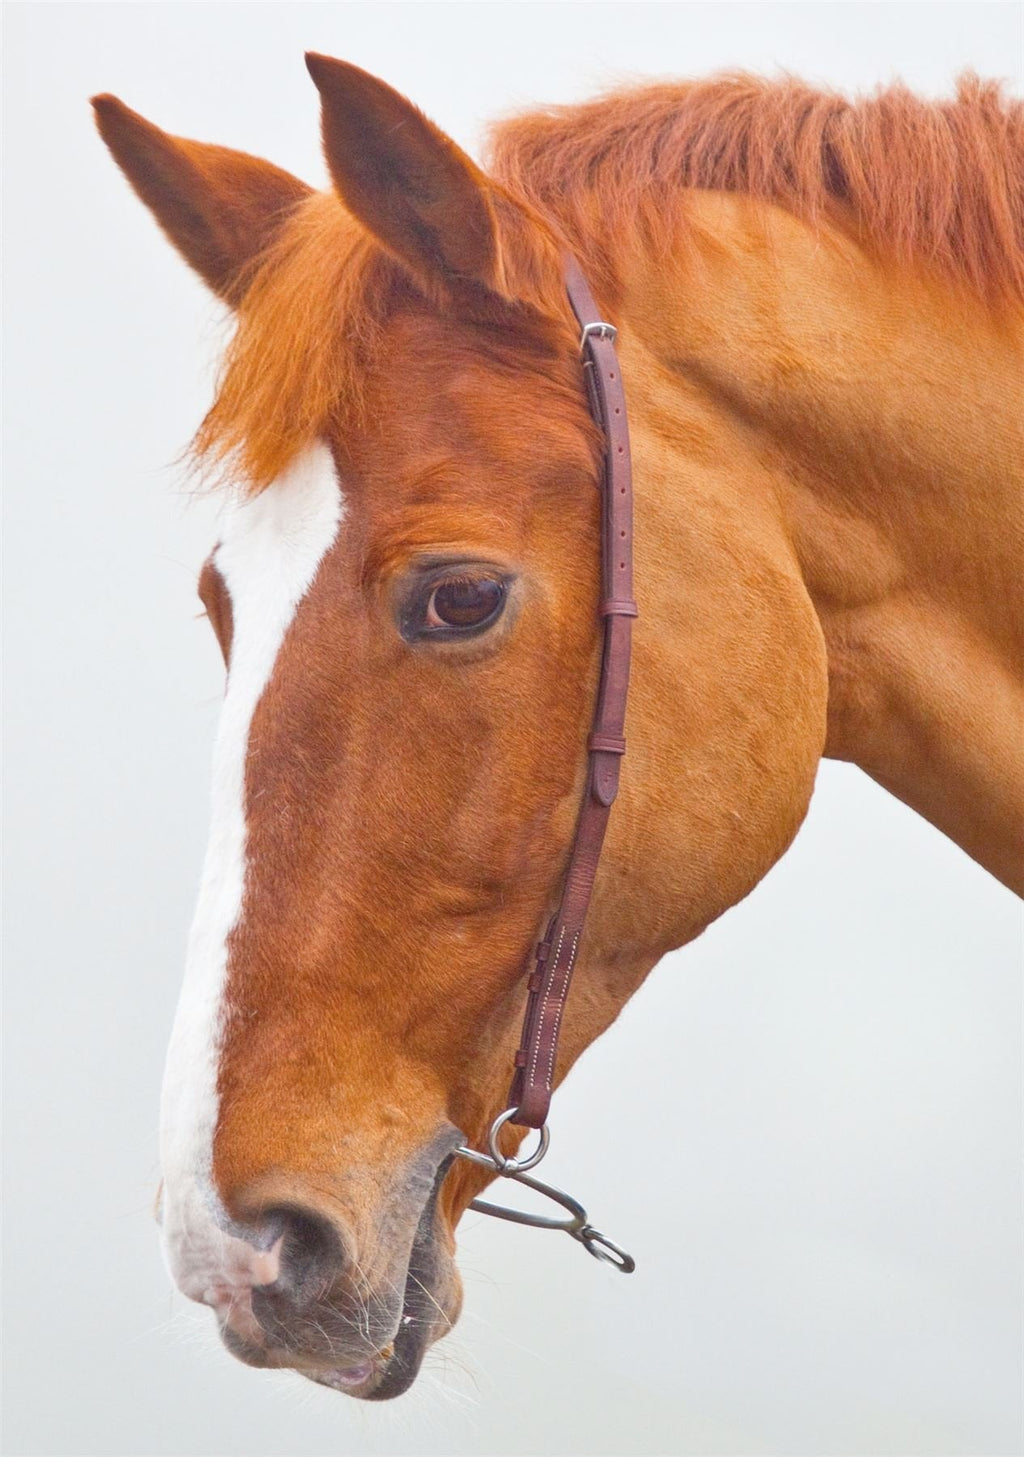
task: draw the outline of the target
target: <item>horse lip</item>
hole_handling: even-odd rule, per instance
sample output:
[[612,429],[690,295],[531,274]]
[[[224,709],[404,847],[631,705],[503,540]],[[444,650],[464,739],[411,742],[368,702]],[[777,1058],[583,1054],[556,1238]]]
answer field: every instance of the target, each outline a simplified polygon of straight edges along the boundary
[[377,1401],[388,1400],[403,1394],[413,1383],[419,1372],[423,1358],[430,1343],[431,1327],[404,1314],[393,1344],[392,1356],[379,1368],[379,1376],[375,1383],[365,1389],[353,1389],[347,1393],[366,1400]]
[[[423,1237],[430,1228],[427,1217],[432,1221],[437,1192],[447,1164],[437,1182],[412,1250],[403,1297],[402,1314],[390,1347],[377,1354],[379,1376],[373,1383],[360,1387],[334,1387],[363,1400],[384,1401],[402,1395],[415,1382],[428,1346],[450,1330],[453,1322],[440,1307],[433,1291],[438,1249],[432,1237]],[[439,1311],[444,1320],[444,1329],[438,1331],[435,1316]]]
[[[346,1367],[303,1364],[303,1354],[274,1347],[257,1346],[241,1337],[229,1326],[221,1324],[221,1335],[228,1350],[245,1364],[266,1368],[291,1369],[317,1384],[358,1399],[378,1401],[391,1399],[402,1394],[410,1387],[417,1376],[434,1329],[430,1322],[419,1320],[403,1308],[398,1330],[391,1343],[365,1360]],[[411,1271],[406,1290],[412,1289],[417,1278]]]
[[317,1373],[309,1373],[315,1382],[337,1390],[351,1391],[365,1384],[375,1373],[375,1363],[371,1360],[350,1368],[338,1368]]
[[[451,1329],[453,1322],[440,1306],[435,1294],[439,1249],[434,1231],[434,1223],[438,1193],[454,1155],[449,1155],[438,1168],[432,1193],[423,1211],[412,1247],[404,1289],[401,1315],[391,1343],[376,1354],[373,1363],[377,1372],[360,1385],[339,1384],[329,1381],[321,1383],[360,1399],[375,1401],[389,1400],[402,1394],[412,1385],[418,1374],[428,1345]],[[436,1330],[438,1313],[443,1319],[446,1327],[440,1331]]]

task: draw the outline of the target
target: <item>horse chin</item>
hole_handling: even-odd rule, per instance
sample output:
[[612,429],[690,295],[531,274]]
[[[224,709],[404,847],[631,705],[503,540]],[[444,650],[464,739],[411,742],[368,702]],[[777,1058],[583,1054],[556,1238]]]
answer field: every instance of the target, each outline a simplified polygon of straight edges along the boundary
[[430,1345],[448,1330],[448,1324],[441,1330],[429,1330],[421,1325],[417,1326],[410,1317],[402,1317],[408,1323],[401,1326],[390,1347],[355,1367],[320,1370],[300,1370],[304,1376],[322,1386],[362,1400],[381,1401],[393,1399],[407,1391],[416,1379],[425,1354]]
[[418,1374],[427,1350],[453,1328],[461,1307],[461,1286],[452,1263],[446,1290],[435,1280],[429,1284],[422,1276],[436,1272],[436,1255],[431,1260],[434,1269],[418,1272],[415,1251],[406,1283],[402,1315],[394,1338],[389,1348],[377,1353],[366,1372],[336,1370],[310,1375],[320,1384],[364,1400],[385,1401],[400,1396],[411,1387]]

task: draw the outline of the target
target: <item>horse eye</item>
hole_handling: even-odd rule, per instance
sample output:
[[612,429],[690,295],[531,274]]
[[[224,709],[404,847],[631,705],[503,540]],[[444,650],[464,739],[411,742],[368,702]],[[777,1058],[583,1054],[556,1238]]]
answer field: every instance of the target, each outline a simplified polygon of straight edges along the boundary
[[401,635],[411,642],[429,639],[444,641],[481,634],[501,616],[508,596],[509,578],[477,570],[442,575],[435,573],[425,581],[407,599],[398,619]]
[[483,628],[497,617],[503,605],[506,592],[505,585],[499,578],[455,577],[439,582],[431,592],[426,604],[423,626],[429,630],[470,630]]

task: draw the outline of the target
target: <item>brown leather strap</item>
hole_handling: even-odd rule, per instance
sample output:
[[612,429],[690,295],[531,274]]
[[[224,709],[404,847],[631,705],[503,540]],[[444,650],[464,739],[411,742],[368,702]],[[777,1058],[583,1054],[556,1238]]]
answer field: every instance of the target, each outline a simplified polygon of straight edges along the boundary
[[590,409],[605,436],[601,522],[601,615],[604,625],[603,659],[592,727],[588,742],[589,764],[587,780],[559,904],[536,951],[534,970],[528,980],[528,1001],[509,1102],[516,1110],[510,1121],[520,1126],[539,1128],[545,1123],[550,1102],[560,1028],[612,804],[616,796],[625,742],[623,734],[630,665],[632,620],[638,613],[633,597],[633,492],[626,404],[614,342],[615,330],[601,320],[594,298],[576,261],[567,257],[565,267],[567,296],[581,327],[581,355]]

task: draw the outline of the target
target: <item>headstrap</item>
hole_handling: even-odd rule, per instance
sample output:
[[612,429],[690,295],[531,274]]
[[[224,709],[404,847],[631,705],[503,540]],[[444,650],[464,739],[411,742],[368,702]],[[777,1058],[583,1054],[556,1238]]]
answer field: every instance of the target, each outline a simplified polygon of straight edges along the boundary
[[630,664],[632,619],[638,615],[633,595],[633,489],[625,397],[615,347],[616,328],[601,320],[595,300],[575,259],[565,258],[565,281],[569,301],[581,329],[580,350],[591,413],[604,434],[604,461],[601,476],[601,616],[605,627],[601,673],[588,747],[589,760],[587,781],[557,910],[536,950],[534,968],[529,978],[526,1013],[509,1098],[511,1123],[538,1129],[545,1124],[551,1097],[560,1028],[612,804],[616,796],[625,744],[624,727]]

